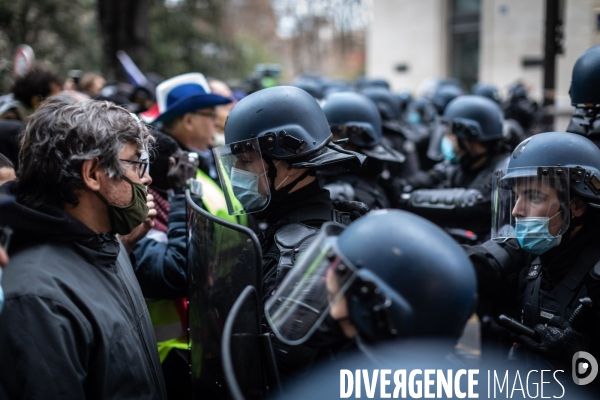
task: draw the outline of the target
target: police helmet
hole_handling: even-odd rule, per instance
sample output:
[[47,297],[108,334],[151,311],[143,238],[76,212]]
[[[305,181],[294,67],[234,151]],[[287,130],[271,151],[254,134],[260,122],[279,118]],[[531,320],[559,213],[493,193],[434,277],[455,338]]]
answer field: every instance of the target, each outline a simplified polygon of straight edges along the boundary
[[411,102],[408,106],[408,120],[413,124],[430,123],[436,120],[437,116],[437,110],[429,98],[421,98]]
[[530,236],[539,240],[540,232],[529,233],[519,229],[519,218],[523,222],[525,217],[545,218],[548,232],[553,237],[547,236],[546,241],[557,241],[568,229],[571,221],[570,202],[570,194],[575,194],[594,207],[600,206],[600,149],[591,141],[583,136],[565,132],[547,132],[532,136],[519,144],[513,152],[506,169],[495,171],[492,177],[492,211],[492,240],[501,240]]
[[[303,255],[265,306],[267,319],[279,339],[296,345],[307,339],[327,315],[331,306],[344,296],[347,302],[348,317],[361,340],[375,342],[388,339],[414,337],[442,337],[458,339],[466,322],[474,310],[477,286],[474,269],[468,257],[454,240],[434,224],[416,215],[401,210],[382,210],[367,214],[344,229],[331,223],[324,225],[319,235]],[[332,292],[332,287],[340,288],[337,293]]]
[[498,105],[491,100],[482,96],[470,95],[466,95],[454,99],[447,106],[443,115],[443,119],[451,128],[451,130],[458,138],[480,142],[484,142],[495,141],[503,138],[503,115]]
[[400,99],[385,88],[379,87],[367,87],[361,92],[367,97],[373,101],[377,107],[384,122],[398,120],[400,117]]
[[292,86],[297,87],[307,92],[316,99],[319,100],[323,98],[324,96],[323,86],[319,82],[315,80],[305,79],[301,79],[292,83]]
[[535,135],[521,142],[513,152],[508,165],[508,169],[525,168],[534,168],[548,166],[560,166],[570,168],[568,179],[571,190],[591,203],[600,205],[600,149],[585,137],[566,132],[547,132]]
[[325,98],[323,109],[331,128],[332,133],[338,138],[347,138],[351,144],[360,149],[360,152],[368,156],[385,161],[398,162],[403,162],[405,158],[402,154],[381,144],[382,135],[381,118],[378,109],[372,101],[362,94],[350,92],[341,92],[329,95]]
[[261,154],[275,160],[284,160],[293,167],[302,168],[318,168],[329,164],[346,161],[362,163],[365,158],[353,152],[346,151],[331,143],[331,133],[327,119],[317,101],[307,92],[299,88],[287,86],[279,86],[258,91],[244,98],[235,105],[228,116],[224,130],[226,145],[233,145],[238,142],[242,146],[245,140],[258,139]]
[[443,84],[436,90],[432,98],[432,102],[436,107],[438,111],[438,114],[442,115],[447,107],[451,101],[460,96],[464,94],[462,90],[459,86],[451,84]]
[[364,82],[364,87],[379,87],[388,90],[390,90],[390,86],[389,82],[385,79],[381,78],[374,78],[370,79],[367,79],[365,83]]
[[598,90],[600,86],[600,45],[597,45],[585,51],[577,60],[573,68],[571,86],[570,90],[571,102],[573,106],[600,106],[600,94]]
[[502,102],[502,99],[499,91],[497,87],[493,85],[489,84],[481,83],[477,83],[473,86],[471,91],[473,95],[477,95],[489,98],[499,104]]
[[[263,211],[267,208],[277,189],[273,186],[277,173],[276,163],[280,160],[286,161],[292,168],[303,168],[308,169],[296,179],[296,183],[303,179],[317,169],[338,163],[361,165],[366,160],[366,156],[341,148],[331,142],[331,132],[326,117],[316,100],[307,92],[299,88],[288,86],[278,86],[255,92],[238,102],[231,111],[226,122],[224,132],[226,145],[213,148],[215,160],[230,215],[246,214]],[[295,184],[289,184],[277,193],[277,198],[283,198]]]

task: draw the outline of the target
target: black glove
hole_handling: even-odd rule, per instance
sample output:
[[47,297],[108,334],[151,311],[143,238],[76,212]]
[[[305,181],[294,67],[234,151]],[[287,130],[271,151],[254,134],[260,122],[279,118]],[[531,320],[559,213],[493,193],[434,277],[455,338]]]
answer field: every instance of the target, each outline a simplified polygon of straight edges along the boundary
[[349,213],[352,221],[353,221],[368,213],[370,211],[368,206],[364,203],[356,201],[346,201],[334,200],[333,205],[336,210]]
[[548,326],[540,324],[536,325],[534,329],[539,335],[541,341],[537,342],[530,338],[522,335],[518,337],[518,341],[522,343],[524,346],[546,358],[550,358],[565,364],[569,364],[574,354],[579,351],[586,350],[589,348],[590,341],[589,337],[578,332],[567,322],[562,328],[553,326]]
[[169,183],[169,187],[174,190],[175,193],[183,193],[185,190],[187,180],[196,176],[198,165],[198,157],[196,153],[181,152],[176,159],[172,157],[169,158],[169,169],[167,173],[167,178]]

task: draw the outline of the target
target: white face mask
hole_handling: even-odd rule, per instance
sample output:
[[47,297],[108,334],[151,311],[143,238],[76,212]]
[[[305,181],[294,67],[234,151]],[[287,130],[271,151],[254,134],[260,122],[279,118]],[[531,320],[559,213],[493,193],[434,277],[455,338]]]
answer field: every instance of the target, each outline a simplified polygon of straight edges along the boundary
[[264,207],[268,200],[268,197],[260,194],[258,189],[261,177],[267,173],[259,174],[232,167],[231,172],[231,184],[235,196],[240,202],[247,213]]

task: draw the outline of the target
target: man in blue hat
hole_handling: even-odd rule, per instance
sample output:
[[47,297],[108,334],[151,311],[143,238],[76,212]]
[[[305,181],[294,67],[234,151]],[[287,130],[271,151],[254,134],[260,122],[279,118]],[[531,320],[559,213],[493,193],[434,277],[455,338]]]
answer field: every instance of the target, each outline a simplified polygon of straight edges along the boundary
[[200,73],[188,73],[171,78],[156,87],[156,95],[159,114],[152,124],[162,123],[162,130],[177,140],[183,150],[198,153],[201,159],[200,169],[217,183],[218,179],[211,150],[217,117],[215,106],[231,103],[232,99],[212,93],[205,77]]

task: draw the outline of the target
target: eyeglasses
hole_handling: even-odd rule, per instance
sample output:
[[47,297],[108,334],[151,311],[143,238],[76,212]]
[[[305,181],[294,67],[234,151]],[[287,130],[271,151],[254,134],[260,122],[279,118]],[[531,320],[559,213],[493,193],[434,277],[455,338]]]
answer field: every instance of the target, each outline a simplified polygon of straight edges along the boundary
[[144,178],[143,177],[146,172],[149,162],[147,158],[143,159],[141,159],[137,161],[126,159],[120,159],[120,161],[128,163],[133,165],[135,170],[140,178]]
[[210,118],[214,120],[217,120],[218,117],[216,111],[195,111],[194,114],[204,116]]

